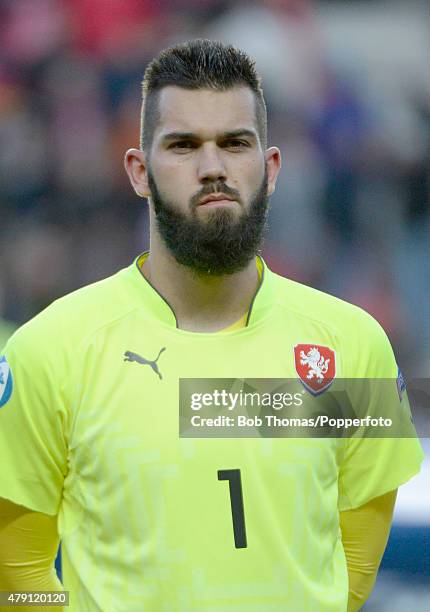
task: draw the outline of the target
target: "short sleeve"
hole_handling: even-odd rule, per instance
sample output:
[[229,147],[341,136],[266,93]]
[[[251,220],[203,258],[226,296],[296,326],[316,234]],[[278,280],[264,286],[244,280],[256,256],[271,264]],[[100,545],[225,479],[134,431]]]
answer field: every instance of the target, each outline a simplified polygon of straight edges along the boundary
[[[410,407],[406,391],[402,387],[399,395],[398,382],[399,370],[389,341],[384,331],[375,320],[368,316],[365,325],[356,327],[360,338],[355,344],[360,353],[354,365],[354,373],[349,374],[351,378],[360,377],[367,380],[371,391],[367,397],[368,404],[365,408],[365,412],[372,415],[381,414],[403,422],[402,429],[397,428],[396,437],[353,437],[343,440],[343,450],[341,454],[339,470],[339,493],[338,504],[339,510],[349,510],[360,506],[373,499],[399,487],[419,472],[424,457],[424,453],[411,418]],[[379,385],[377,379],[383,379]]]
[[0,360],[0,462],[2,467],[0,477],[0,496],[33,510],[52,515],[58,514],[62,496],[63,484],[67,468],[66,413],[61,381],[61,360],[50,354],[50,345],[49,338],[39,332],[37,324],[31,322],[16,332],[9,341]]
[[338,506],[341,511],[356,508],[375,498],[395,489],[409,480],[420,471],[421,464],[424,458],[424,454],[419,440],[412,438],[376,438],[372,439],[352,439],[348,441],[341,468],[339,480],[339,499]]

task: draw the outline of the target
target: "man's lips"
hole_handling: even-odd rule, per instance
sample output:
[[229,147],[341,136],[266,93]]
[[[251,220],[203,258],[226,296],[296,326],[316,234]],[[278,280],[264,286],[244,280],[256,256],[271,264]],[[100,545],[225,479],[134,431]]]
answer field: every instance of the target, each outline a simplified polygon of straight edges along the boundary
[[211,194],[207,196],[206,196],[199,201],[198,206],[218,202],[235,201],[234,199],[230,197],[223,193],[218,193],[220,194]]

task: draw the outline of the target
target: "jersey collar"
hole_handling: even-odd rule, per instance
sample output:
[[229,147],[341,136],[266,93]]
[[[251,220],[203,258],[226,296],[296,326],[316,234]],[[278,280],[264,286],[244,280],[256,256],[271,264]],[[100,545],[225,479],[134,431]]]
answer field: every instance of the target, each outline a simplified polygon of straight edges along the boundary
[[[146,278],[143,274],[140,267],[142,263],[150,252],[146,251],[135,258],[134,262],[126,271],[135,289],[138,293],[141,300],[144,300],[146,311],[160,322],[174,328],[178,328],[175,313],[169,304],[165,299]],[[257,255],[262,265],[262,278],[259,286],[251,302],[247,320],[245,329],[254,325],[265,319],[274,305],[274,298],[275,274],[269,269],[261,256]]]

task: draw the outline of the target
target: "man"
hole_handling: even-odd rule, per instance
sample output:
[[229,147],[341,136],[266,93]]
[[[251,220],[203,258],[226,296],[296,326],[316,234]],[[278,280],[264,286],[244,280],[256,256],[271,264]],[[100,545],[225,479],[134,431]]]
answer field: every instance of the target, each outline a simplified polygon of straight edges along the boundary
[[[57,301],[15,334],[5,349],[4,373],[12,383],[0,414],[0,459],[3,467],[0,494],[4,499],[0,543],[9,542],[0,559],[0,587],[10,589],[59,588],[51,569],[59,536],[62,542],[64,588],[70,591],[71,612],[104,611],[150,612],[199,610],[326,612],[358,609],[370,592],[387,539],[397,487],[419,471],[423,451],[415,438],[382,439],[290,438],[187,439],[178,436],[180,379],[299,378],[301,366],[293,347],[322,351],[321,381],[331,361],[331,377],[392,378],[394,389],[397,369],[388,340],[379,325],[360,309],[271,273],[259,255],[269,196],[273,193],[280,166],[280,150],[266,145],[266,109],[254,63],[241,51],[210,41],[194,41],[164,51],[147,67],[143,85],[141,148],[128,150],[124,163],[135,193],[149,200],[151,249],[120,273]],[[28,561],[16,568],[19,549],[28,551]],[[33,582],[27,565],[33,562]]]

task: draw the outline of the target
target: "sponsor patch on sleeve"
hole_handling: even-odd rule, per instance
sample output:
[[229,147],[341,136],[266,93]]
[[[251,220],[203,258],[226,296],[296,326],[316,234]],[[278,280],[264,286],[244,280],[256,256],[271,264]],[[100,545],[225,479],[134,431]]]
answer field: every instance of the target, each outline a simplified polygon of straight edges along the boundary
[[13,382],[12,373],[9,366],[5,356],[1,356],[0,359],[0,408],[2,408],[9,400],[12,394],[13,388]]
[[406,383],[402,373],[399,367],[398,368],[398,374],[396,382],[399,396],[400,402],[402,401],[403,395],[406,389]]

